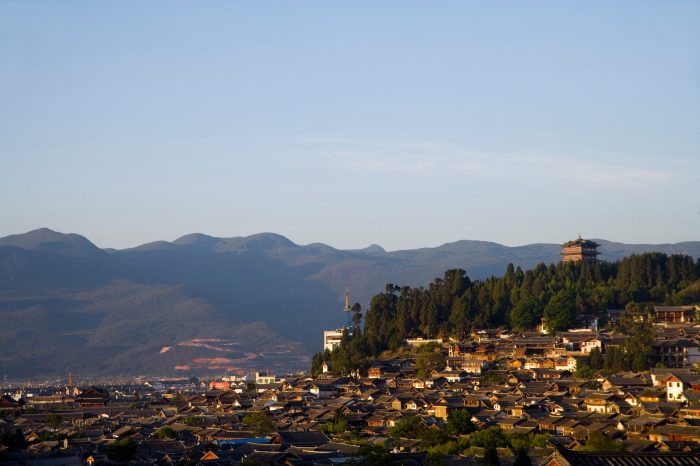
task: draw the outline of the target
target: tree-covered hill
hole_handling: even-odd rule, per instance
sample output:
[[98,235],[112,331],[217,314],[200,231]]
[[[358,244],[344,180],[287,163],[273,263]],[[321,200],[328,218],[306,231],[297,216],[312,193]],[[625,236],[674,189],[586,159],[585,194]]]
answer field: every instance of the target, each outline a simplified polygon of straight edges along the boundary
[[384,292],[374,296],[365,317],[365,335],[387,343],[388,348],[397,345],[405,338],[447,336],[463,337],[471,327],[493,327],[503,325],[522,330],[531,329],[544,317],[551,332],[573,325],[576,314],[599,314],[610,308],[622,308],[631,301],[673,304],[692,298],[685,289],[698,286],[694,283],[700,276],[700,263],[687,256],[648,253],[628,257],[617,262],[540,264],[533,269],[525,271],[510,264],[503,276],[471,281],[462,269],[447,270],[442,279],[436,279],[426,287],[401,287],[389,284]]

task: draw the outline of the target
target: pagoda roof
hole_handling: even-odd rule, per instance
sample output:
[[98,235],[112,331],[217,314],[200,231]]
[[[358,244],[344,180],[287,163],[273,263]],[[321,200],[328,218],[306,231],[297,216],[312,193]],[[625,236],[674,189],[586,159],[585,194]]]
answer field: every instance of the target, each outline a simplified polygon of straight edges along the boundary
[[576,239],[575,240],[569,241],[563,244],[563,247],[581,246],[586,247],[598,247],[601,245],[594,241],[586,239],[583,239],[580,237]]

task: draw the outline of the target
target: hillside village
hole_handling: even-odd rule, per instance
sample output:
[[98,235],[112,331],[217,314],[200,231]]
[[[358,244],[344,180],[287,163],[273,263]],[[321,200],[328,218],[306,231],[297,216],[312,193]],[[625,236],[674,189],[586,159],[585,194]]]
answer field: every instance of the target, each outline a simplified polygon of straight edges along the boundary
[[[0,403],[3,464],[59,465],[148,464],[164,466],[187,465],[214,466],[244,464],[296,465],[328,465],[354,461],[369,464],[483,464],[493,452],[500,465],[534,463],[563,465],[586,461],[587,452],[602,448],[609,459],[627,465],[653,454],[670,460],[681,457],[695,465],[700,459],[700,377],[693,369],[700,360],[700,325],[697,306],[656,306],[652,350],[657,367],[639,372],[615,372],[593,369],[582,374],[580,363],[589,364],[591,354],[607,354],[628,337],[624,334],[599,328],[596,320],[585,322],[589,325],[550,335],[494,329],[474,330],[467,341],[409,341],[404,355],[376,360],[365,373],[332,376],[327,363],[320,374],[281,377],[258,373],[254,381],[238,379],[149,381],[100,387],[7,387]],[[429,373],[418,361],[426,351],[443,359]],[[609,317],[613,321],[620,313],[611,310]]]

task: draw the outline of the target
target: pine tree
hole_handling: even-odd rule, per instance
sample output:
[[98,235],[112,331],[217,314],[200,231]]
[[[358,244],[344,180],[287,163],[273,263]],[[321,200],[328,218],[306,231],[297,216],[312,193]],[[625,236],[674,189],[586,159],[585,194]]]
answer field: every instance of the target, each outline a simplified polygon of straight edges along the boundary
[[513,466],[532,466],[532,462],[525,449],[524,448],[518,450]]
[[595,347],[590,351],[589,358],[589,366],[594,370],[603,369],[603,359],[599,348]]
[[500,466],[500,463],[496,448],[494,447],[490,447],[485,449],[483,458],[480,464],[482,466]]

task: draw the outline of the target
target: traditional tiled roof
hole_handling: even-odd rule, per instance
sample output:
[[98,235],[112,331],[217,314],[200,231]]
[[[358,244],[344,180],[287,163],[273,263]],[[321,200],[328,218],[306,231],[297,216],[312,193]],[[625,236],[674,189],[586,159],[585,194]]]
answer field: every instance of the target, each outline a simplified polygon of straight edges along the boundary
[[598,247],[601,245],[594,241],[586,239],[583,239],[579,237],[580,238],[574,239],[576,240],[569,241],[563,244],[563,247],[571,247],[575,246],[590,247]]
[[581,452],[557,448],[554,453],[539,464],[542,466],[546,465],[569,466],[696,466],[700,465],[700,453],[668,452],[649,452],[645,451],[639,452],[601,453]]
[[280,431],[275,435],[279,436],[279,439],[282,444],[287,444],[295,446],[317,446],[325,444],[329,442],[329,438],[321,431],[304,431],[300,432],[288,431]]

